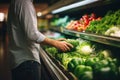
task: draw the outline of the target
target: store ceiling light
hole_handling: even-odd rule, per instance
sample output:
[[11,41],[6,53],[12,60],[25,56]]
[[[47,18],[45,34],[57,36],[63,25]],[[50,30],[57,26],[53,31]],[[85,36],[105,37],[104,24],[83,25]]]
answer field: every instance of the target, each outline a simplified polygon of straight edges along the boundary
[[5,17],[5,14],[1,12],[0,13],[0,22],[3,22]]
[[53,14],[54,14],[64,11],[74,8],[76,8],[80,6],[83,6],[87,4],[93,3],[99,0],[84,0],[79,2],[78,2],[65,6],[58,9],[53,10],[52,13]]
[[41,12],[37,12],[37,16],[39,17],[43,15],[42,14]]

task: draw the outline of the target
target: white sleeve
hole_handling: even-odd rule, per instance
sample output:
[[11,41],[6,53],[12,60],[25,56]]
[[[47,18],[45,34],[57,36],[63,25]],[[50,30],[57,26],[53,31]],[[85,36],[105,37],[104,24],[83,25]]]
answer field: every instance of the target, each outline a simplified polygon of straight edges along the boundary
[[45,38],[45,36],[40,32],[39,31],[37,27],[37,19],[35,10],[32,2],[29,2],[25,1],[25,2],[22,6],[21,10],[20,21],[22,25],[23,29],[25,33],[25,36],[29,39],[38,43],[42,42]]

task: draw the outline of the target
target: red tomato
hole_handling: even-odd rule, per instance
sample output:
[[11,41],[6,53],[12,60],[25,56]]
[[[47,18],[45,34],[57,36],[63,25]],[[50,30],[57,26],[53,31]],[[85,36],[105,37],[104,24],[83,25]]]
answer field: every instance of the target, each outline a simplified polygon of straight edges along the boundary
[[88,19],[90,17],[86,14],[81,17],[84,19]]
[[87,19],[85,19],[84,22],[86,26],[89,24],[89,20]]
[[78,31],[76,30],[78,30],[78,26],[74,26],[73,29],[74,30]]
[[95,20],[96,18],[96,16],[93,12],[90,17],[94,18]]
[[101,17],[99,17],[95,20],[101,20]]

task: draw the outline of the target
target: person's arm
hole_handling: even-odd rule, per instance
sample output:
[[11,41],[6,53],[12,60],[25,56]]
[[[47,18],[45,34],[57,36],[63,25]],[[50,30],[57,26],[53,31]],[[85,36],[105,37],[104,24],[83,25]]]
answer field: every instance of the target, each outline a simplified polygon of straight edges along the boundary
[[37,28],[37,20],[35,11],[33,6],[32,3],[25,3],[25,5],[21,7],[23,7],[22,11],[23,9],[21,17],[21,21],[23,25],[23,27],[25,34],[29,40],[33,41],[40,44],[41,43],[42,43],[53,46],[63,51],[67,51],[70,50],[71,47],[74,47],[72,45],[64,41],[60,41],[52,39],[46,37],[40,32],[39,31]]
[[65,52],[66,51],[68,51],[72,48],[74,47],[69,43],[68,43],[65,41],[60,41],[48,38],[45,38],[43,42],[42,43],[50,45],[55,47]]

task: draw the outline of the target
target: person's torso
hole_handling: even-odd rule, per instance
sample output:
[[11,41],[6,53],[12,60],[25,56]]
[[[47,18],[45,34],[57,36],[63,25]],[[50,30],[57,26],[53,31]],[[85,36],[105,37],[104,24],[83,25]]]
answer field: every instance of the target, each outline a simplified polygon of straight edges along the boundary
[[9,43],[9,54],[11,57],[12,67],[14,67],[27,60],[35,60],[39,62],[39,47],[41,46],[33,41],[29,40],[27,36],[26,37],[25,32],[22,25],[20,24],[19,17],[20,19],[19,15],[22,13],[21,10],[22,8],[23,10],[22,6],[24,5],[24,1],[31,3],[32,3],[32,0],[13,0],[10,6],[10,9],[8,15],[8,27]]

